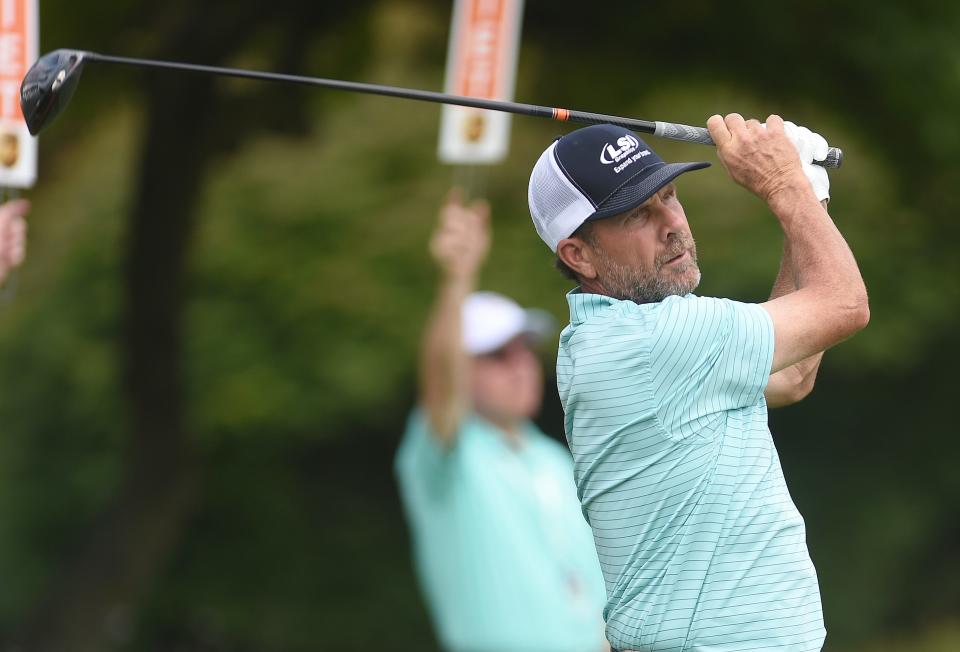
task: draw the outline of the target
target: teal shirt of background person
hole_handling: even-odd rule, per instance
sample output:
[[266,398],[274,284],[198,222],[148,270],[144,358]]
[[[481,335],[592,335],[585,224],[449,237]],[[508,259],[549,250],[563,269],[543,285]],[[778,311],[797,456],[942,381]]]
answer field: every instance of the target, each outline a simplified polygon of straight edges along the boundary
[[603,648],[602,611],[606,596],[591,532],[583,517],[573,481],[572,459],[564,447],[527,422],[518,447],[493,425],[474,414],[463,420],[451,449],[444,451],[431,433],[423,412],[418,409],[411,414],[396,460],[395,468],[410,529],[418,578],[441,643],[446,650],[506,652],[592,652]]
[[577,486],[594,538],[607,585],[606,634],[614,648],[662,652],[790,650],[796,652],[821,650],[825,635],[817,578],[806,547],[804,523],[789,495],[768,426],[764,391],[771,369],[774,343],[773,322],[762,307],[723,299],[671,296],[661,302],[642,305],[575,291],[568,294],[571,324],[562,331],[558,361],[558,386],[565,411],[565,428],[573,456]]

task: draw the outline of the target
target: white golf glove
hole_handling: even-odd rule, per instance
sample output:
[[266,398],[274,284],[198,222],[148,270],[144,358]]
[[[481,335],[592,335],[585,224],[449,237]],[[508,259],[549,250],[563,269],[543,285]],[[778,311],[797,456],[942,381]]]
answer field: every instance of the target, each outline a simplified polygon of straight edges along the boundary
[[820,135],[786,120],[784,126],[786,134],[798,151],[801,161],[803,170],[813,189],[818,201],[829,200],[829,177],[825,167],[813,164],[812,160],[825,160],[829,147],[827,141]]

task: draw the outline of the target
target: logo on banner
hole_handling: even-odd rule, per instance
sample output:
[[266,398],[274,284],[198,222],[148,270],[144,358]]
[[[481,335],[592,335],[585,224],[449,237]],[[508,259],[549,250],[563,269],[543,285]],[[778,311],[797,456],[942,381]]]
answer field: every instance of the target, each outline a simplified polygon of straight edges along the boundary
[[481,112],[471,112],[463,117],[463,136],[468,143],[478,143],[484,138],[486,129],[486,122],[485,115]]
[[10,132],[4,132],[0,134],[0,164],[5,168],[14,168],[20,159],[20,142],[18,134]]

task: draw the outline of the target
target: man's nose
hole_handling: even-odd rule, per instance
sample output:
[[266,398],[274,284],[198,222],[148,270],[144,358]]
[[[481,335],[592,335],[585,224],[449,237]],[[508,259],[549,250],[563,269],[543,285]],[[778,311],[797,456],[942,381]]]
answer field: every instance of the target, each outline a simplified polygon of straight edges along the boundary
[[660,238],[665,241],[672,234],[682,232],[687,230],[687,222],[684,214],[677,203],[668,204],[658,201],[656,205],[657,220],[660,226]]

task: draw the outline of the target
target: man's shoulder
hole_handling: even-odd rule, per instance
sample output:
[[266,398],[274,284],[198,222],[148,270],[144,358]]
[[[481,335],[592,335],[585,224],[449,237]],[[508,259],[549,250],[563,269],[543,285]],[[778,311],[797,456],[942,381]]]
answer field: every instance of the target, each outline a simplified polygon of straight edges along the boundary
[[730,330],[734,314],[740,309],[758,309],[756,305],[742,304],[725,298],[709,297],[688,294],[670,296],[659,302],[640,304],[627,300],[610,299],[602,310],[578,323],[573,321],[562,331],[560,339],[560,360],[592,360],[597,362],[614,360],[644,352],[652,354],[666,350],[676,352],[684,350],[692,343],[718,337]]
[[571,317],[571,322],[561,333],[561,340],[574,337],[607,336],[610,329],[631,329],[652,330],[659,322],[668,321],[680,314],[716,309],[719,304],[730,300],[688,294],[683,296],[673,295],[658,302],[639,304],[630,300],[623,300],[606,297],[602,304],[594,304],[595,309],[588,317],[582,318]]
[[660,303],[655,324],[657,339],[720,337],[738,328],[762,329],[763,324],[770,321],[765,310],[760,304],[743,302],[727,298],[713,297],[703,297],[692,295],[669,297]]
[[734,303],[731,299],[688,294],[683,296],[671,296],[656,304],[650,304],[656,306],[655,313],[661,326],[683,326],[683,319],[702,319],[722,314],[730,310]]
[[533,422],[527,422],[524,431],[524,436],[529,440],[534,442],[545,449],[566,452],[567,448],[555,438],[545,433]]
[[[497,428],[472,411],[468,411],[461,418],[457,426],[455,435],[453,439],[455,448],[463,441],[467,441],[477,438],[484,438],[492,436]],[[432,441],[436,439],[433,432],[425,409],[418,404],[409,412],[403,438],[404,443],[410,440],[425,439]]]
[[534,424],[530,423],[525,432],[525,436],[530,446],[534,450],[541,456],[558,462],[565,466],[572,468],[572,457],[568,447],[556,439],[546,434]]
[[461,467],[480,464],[489,457],[492,450],[496,448],[497,428],[474,413],[469,413],[463,416],[449,445],[442,444],[433,432],[424,409],[418,405],[411,412],[407,420],[406,427],[395,455],[394,463],[395,471],[402,476],[407,475],[422,475],[430,471],[438,473],[448,473],[451,467]]

